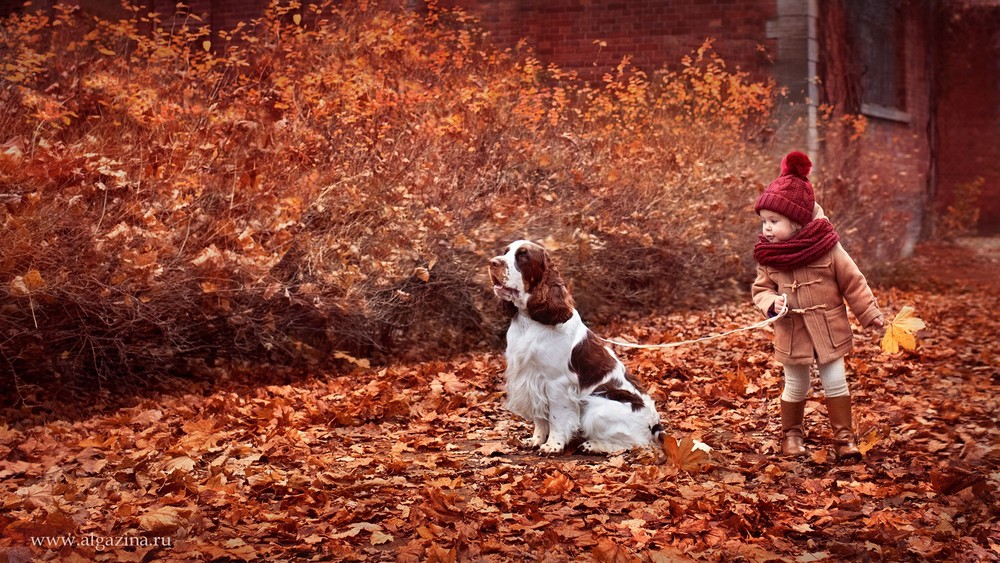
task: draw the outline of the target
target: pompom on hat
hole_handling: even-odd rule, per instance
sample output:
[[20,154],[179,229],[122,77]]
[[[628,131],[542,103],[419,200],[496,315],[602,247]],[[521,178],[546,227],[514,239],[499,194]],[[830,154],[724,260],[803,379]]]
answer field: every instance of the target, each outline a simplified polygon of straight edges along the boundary
[[812,163],[807,155],[798,151],[792,151],[783,158],[781,164],[781,175],[769,184],[765,190],[758,198],[754,207],[755,212],[759,214],[761,210],[768,210],[782,215],[803,226],[807,224],[812,220],[815,202],[815,197],[813,188],[807,177],[812,167]]

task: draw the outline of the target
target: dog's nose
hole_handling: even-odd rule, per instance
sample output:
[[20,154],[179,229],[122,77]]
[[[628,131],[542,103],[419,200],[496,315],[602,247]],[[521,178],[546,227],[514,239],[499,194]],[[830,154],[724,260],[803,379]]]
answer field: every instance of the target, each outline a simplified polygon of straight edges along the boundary
[[490,261],[490,265],[497,268],[501,267],[503,264],[503,259],[500,257],[495,257]]

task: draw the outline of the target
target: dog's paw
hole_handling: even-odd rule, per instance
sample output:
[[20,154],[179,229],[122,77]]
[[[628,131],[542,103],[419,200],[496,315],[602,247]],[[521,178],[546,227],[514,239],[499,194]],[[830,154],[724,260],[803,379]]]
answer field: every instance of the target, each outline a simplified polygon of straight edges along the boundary
[[550,441],[545,443],[540,446],[541,453],[548,455],[554,455],[563,453],[565,446],[564,442],[554,441],[555,442]]
[[544,443],[544,439],[537,437],[539,436],[534,436],[530,438],[523,441],[524,446],[533,449],[538,449]]
[[578,447],[578,451],[583,454],[598,455],[608,455],[624,451],[625,449],[604,443],[589,440],[584,442]]

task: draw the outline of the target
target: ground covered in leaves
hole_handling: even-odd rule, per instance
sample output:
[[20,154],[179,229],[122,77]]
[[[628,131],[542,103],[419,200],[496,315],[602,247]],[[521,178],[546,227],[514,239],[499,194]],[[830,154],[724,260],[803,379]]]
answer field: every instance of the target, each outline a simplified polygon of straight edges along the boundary
[[[1000,559],[1000,429],[1000,377],[997,372],[1000,295],[989,275],[976,280],[927,289],[876,291],[889,318],[904,305],[913,305],[927,324],[916,351],[888,357],[879,351],[879,333],[856,330],[856,352],[848,360],[863,461],[845,466],[834,461],[821,391],[815,390],[807,406],[809,460],[784,460],[777,455],[779,369],[770,356],[770,334],[764,330],[668,351],[619,351],[627,365],[648,384],[673,437],[683,443],[671,452],[634,451],[608,457],[573,455],[543,458],[519,446],[531,429],[502,409],[502,354],[495,352],[385,368],[356,367],[351,373],[268,386],[191,385],[187,393],[149,394],[136,404],[87,417],[32,395],[5,409],[0,427],[0,557],[7,560],[114,561],[350,560],[445,561],[573,560],[624,561],[946,560],[985,561]],[[606,335],[649,343],[675,341],[750,324],[758,319],[748,302],[734,300],[688,312],[630,320],[596,328]],[[695,438],[711,446],[712,453],[684,453]]]

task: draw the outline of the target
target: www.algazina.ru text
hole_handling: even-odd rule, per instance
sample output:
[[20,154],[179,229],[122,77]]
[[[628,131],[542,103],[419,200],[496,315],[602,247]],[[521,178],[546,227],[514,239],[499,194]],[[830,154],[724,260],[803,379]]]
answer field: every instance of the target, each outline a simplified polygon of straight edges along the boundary
[[30,538],[33,546],[57,549],[63,547],[92,547],[98,550],[104,550],[116,548],[139,547],[172,547],[172,537],[120,536],[101,536],[92,534],[83,536],[66,535],[62,536],[39,536]]

